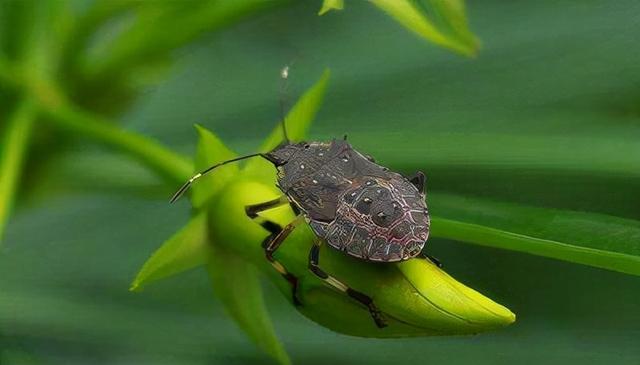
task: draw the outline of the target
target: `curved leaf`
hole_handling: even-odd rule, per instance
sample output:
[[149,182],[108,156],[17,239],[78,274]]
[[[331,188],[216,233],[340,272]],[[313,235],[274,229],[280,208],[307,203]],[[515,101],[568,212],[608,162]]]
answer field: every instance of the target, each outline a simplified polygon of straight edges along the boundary
[[4,129],[4,134],[1,139],[0,150],[0,243],[2,238],[5,225],[9,217],[12,206],[14,202],[26,154],[30,136],[37,113],[36,105],[31,98],[26,97],[18,104],[17,108],[9,118],[8,122]]
[[188,224],[176,233],[170,238],[157,250],[153,254],[145,263],[132,283],[130,289],[132,291],[141,290],[143,286],[149,283],[190,269],[205,264],[210,254],[210,248],[207,235],[207,221],[206,213],[200,213],[191,219]]
[[435,215],[432,221],[432,236],[446,238],[482,245],[523,252],[607,269],[640,276],[640,222],[601,214],[532,207],[443,194],[434,194],[428,198],[430,209]]
[[234,319],[240,327],[251,339],[256,345],[281,364],[285,365],[291,363],[275,332],[264,302],[257,270],[251,263],[220,245],[213,245],[211,259],[207,267],[209,272],[216,297],[220,299],[227,311]]
[[475,36],[469,31],[465,14],[464,3],[460,0],[369,0],[376,6],[385,12],[406,28],[429,41],[464,55],[471,56],[476,55],[479,44]]
[[321,8],[318,14],[319,15],[323,15],[332,10],[341,10],[344,8],[344,4],[343,0],[324,0]]

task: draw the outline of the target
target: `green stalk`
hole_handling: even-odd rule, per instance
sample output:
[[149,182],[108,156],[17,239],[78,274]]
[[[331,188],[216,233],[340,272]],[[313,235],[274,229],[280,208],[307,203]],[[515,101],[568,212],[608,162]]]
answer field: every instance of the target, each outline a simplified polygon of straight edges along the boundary
[[0,57],[0,83],[18,90],[22,89],[33,96],[43,114],[50,118],[45,118],[56,126],[73,133],[77,133],[98,141],[115,148],[135,158],[172,183],[182,183],[193,174],[193,165],[189,159],[174,152],[152,139],[121,128],[110,120],[81,109],[70,103],[56,87],[42,79],[37,79],[23,74],[13,65]]
[[16,110],[10,117],[4,131],[4,137],[0,146],[0,243],[3,235],[5,226],[11,212],[20,178],[34,121],[37,115],[37,108],[35,103],[31,97],[25,96],[18,103]]
[[164,178],[173,183],[182,183],[193,174],[193,166],[190,160],[172,151],[150,138],[122,129],[105,118],[90,113],[63,102],[62,104],[56,107],[51,107],[46,104],[41,104],[42,111],[56,126],[68,131],[96,140],[125,153],[135,158]]

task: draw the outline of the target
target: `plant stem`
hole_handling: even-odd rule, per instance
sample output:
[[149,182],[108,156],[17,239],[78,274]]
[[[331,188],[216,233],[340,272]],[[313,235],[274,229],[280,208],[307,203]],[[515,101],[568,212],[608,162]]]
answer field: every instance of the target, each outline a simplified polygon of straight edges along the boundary
[[29,96],[25,96],[17,103],[17,107],[9,119],[5,130],[5,134],[0,147],[0,239],[2,238],[4,231],[5,224],[9,217],[15,198],[17,188],[20,178],[27,150],[29,139],[37,113],[37,106],[33,99]]
[[89,113],[67,103],[63,103],[57,107],[50,107],[46,104],[41,106],[42,110],[56,126],[71,132],[80,134],[115,148],[135,158],[167,180],[173,183],[182,183],[193,174],[193,165],[188,159],[172,151],[150,138],[123,129],[106,119]]
[[70,132],[81,134],[115,148],[126,153],[135,158],[172,183],[181,183],[188,179],[193,173],[193,164],[189,159],[174,152],[152,139],[118,127],[116,123],[108,119],[78,108],[66,99],[61,91],[45,80],[27,76],[22,73],[10,63],[0,57],[0,82],[12,88],[21,89],[32,95],[42,113],[50,117],[45,119]]

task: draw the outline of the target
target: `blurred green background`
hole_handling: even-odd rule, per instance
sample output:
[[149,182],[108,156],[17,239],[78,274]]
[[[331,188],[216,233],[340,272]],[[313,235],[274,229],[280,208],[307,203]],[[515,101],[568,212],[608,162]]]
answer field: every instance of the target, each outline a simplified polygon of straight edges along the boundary
[[[195,143],[194,122],[210,128],[238,152],[252,152],[278,119],[278,69],[295,59],[289,78],[292,100],[316,80],[326,66],[333,74],[324,104],[310,134],[315,140],[348,135],[352,144],[390,167],[408,173],[420,168],[427,173],[429,191],[537,207],[585,211],[636,220],[640,219],[640,17],[640,3],[633,1],[473,1],[466,6],[472,28],[483,44],[477,58],[465,58],[426,43],[365,2],[348,1],[344,10],[317,17],[320,2],[310,1],[271,7],[215,33],[207,33],[173,55],[174,63],[154,85],[135,89],[140,95],[118,118],[126,128],[150,136],[179,151],[192,154]],[[212,295],[205,270],[197,269],[153,285],[140,294],[127,292],[130,281],[153,250],[188,219],[187,206],[169,206],[166,201],[173,189],[138,164],[95,143],[63,136],[55,142],[41,135],[42,147],[30,154],[19,201],[0,249],[0,364],[131,364],[243,364],[268,362],[224,313]],[[442,260],[449,274],[512,309],[519,317],[515,324],[497,332],[468,337],[379,340],[348,337],[328,331],[296,313],[270,283],[265,283],[268,304],[279,334],[295,364],[470,363],[505,364],[522,363],[637,364],[640,360],[640,279],[635,276],[518,253],[431,238],[426,251]],[[92,101],[106,106],[120,102],[115,98]],[[637,249],[639,240],[627,243]]]

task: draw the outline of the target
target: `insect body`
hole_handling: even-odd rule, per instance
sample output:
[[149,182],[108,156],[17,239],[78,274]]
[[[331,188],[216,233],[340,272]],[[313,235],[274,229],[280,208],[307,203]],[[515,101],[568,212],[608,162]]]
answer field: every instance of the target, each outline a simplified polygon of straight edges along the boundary
[[314,232],[331,246],[348,254],[368,261],[391,262],[409,259],[420,253],[427,239],[429,231],[429,219],[424,196],[424,176],[420,172],[413,182],[377,164],[354,149],[345,140],[334,140],[329,143],[318,142],[286,144],[264,155],[278,168],[278,186],[289,199],[304,215]]
[[[428,237],[430,221],[425,201],[425,175],[419,171],[414,178],[408,179],[377,164],[370,158],[353,149],[346,139],[327,142],[305,142],[291,143],[288,138],[283,117],[282,126],[286,142],[270,152],[247,155],[219,163],[197,174],[181,187],[171,201],[177,200],[196,179],[222,165],[252,157],[262,157],[273,163],[278,170],[278,186],[284,195],[273,200],[245,207],[247,216],[258,220],[260,212],[289,203],[298,214],[295,220],[283,227],[274,222],[260,218],[260,224],[271,233],[263,242],[266,257],[276,269],[291,283],[294,304],[301,304],[297,297],[298,279],[274,258],[274,254],[290,233],[299,225],[305,222],[309,224],[316,236],[309,255],[309,268],[312,272],[331,286],[358,301],[368,308],[377,326],[385,327],[385,320],[370,296],[351,288],[345,283],[323,271],[319,265],[320,246],[325,242],[333,248],[360,259],[372,262],[395,262],[415,258],[421,251]],[[286,68],[282,75],[286,78]]]

